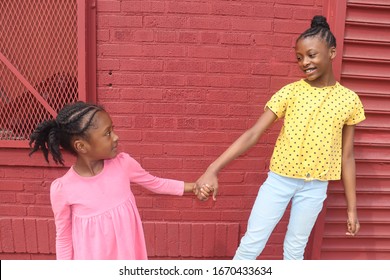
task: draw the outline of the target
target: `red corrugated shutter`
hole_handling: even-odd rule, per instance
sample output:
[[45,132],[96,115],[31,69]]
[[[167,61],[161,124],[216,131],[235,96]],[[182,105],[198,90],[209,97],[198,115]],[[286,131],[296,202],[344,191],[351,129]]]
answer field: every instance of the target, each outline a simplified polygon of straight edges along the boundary
[[[346,207],[343,189],[341,182],[330,183],[326,212],[324,220],[321,249],[318,256],[322,259],[390,259],[390,120],[390,2],[386,0],[350,0],[345,3],[346,7],[344,27],[336,25],[341,23],[336,20],[334,28],[344,32],[343,52],[338,51],[342,58],[341,66],[339,70],[342,84],[358,93],[365,107],[367,119],[356,127],[355,146],[355,154],[357,165],[357,188],[358,208],[361,225],[361,230],[358,236],[352,238],[343,235],[346,230]],[[336,13],[341,2],[337,2],[336,7],[328,7]]]

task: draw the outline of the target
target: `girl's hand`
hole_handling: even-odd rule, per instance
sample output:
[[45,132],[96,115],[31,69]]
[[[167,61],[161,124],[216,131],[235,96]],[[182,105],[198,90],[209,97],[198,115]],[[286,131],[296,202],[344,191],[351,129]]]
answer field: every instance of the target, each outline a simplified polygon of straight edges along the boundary
[[348,211],[347,230],[346,235],[355,236],[358,232],[360,230],[360,226],[357,215],[356,211]]
[[[198,197],[200,200],[200,196],[202,193],[202,187],[204,192],[205,189],[206,190],[213,191],[213,199],[215,202],[218,191],[218,180],[217,176],[213,172],[207,171],[196,181],[195,186],[195,193]],[[206,200],[208,199],[204,199],[202,200]]]
[[202,186],[198,189],[195,184],[194,187],[194,193],[200,201],[207,201],[209,198],[210,194],[213,190],[214,189],[207,184],[206,184]]

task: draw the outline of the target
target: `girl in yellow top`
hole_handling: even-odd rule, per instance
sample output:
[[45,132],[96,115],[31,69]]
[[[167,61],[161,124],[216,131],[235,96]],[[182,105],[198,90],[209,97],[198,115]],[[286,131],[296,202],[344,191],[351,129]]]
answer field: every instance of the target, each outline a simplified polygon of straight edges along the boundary
[[284,259],[302,259],[309,236],[326,197],[328,180],[343,180],[347,204],[347,234],[354,236],[359,230],[356,205],[355,176],[355,162],[353,150],[353,142],[355,125],[365,119],[363,106],[357,94],[339,84],[335,79],[332,67],[332,62],[336,55],[336,41],[324,16],[314,16],[310,27],[298,37],[295,48],[298,64],[306,78],[287,85],[274,94],[265,107],[265,111],[255,124],[238,138],[225,152],[214,161],[197,181],[197,191],[207,185],[214,188],[213,197],[215,201],[218,188],[218,172],[229,163],[257,143],[261,135],[277,119],[284,118],[284,123],[276,142],[267,179],[261,187],[251,212],[246,233],[241,242],[234,259],[255,259],[262,251],[274,228],[283,215],[290,200],[292,204],[290,218],[284,244]]

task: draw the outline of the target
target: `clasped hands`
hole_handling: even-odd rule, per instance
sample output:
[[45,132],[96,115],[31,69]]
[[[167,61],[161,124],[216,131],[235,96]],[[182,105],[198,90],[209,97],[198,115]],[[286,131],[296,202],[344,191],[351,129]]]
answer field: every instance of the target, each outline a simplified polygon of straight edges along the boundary
[[206,176],[206,174],[205,174],[197,180],[193,187],[193,191],[194,193],[200,201],[207,201],[212,193],[213,198],[214,202],[216,199],[218,188],[218,181],[216,176]]

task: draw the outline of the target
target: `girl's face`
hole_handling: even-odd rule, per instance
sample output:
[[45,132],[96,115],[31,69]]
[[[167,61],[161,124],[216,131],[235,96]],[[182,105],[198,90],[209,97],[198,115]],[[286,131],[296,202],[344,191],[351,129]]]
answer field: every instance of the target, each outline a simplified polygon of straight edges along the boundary
[[98,111],[95,115],[92,121],[91,127],[87,131],[88,135],[88,139],[85,140],[85,147],[89,158],[96,160],[107,159],[114,158],[118,153],[117,149],[119,137],[114,133],[112,121],[110,117],[107,112],[103,111]]
[[313,85],[322,86],[326,86],[329,80],[333,78],[332,61],[336,54],[336,51],[334,47],[329,48],[325,41],[315,35],[314,37],[309,37],[298,40],[296,44],[296,55],[299,66],[304,73],[308,82]]

